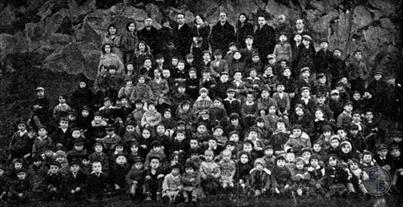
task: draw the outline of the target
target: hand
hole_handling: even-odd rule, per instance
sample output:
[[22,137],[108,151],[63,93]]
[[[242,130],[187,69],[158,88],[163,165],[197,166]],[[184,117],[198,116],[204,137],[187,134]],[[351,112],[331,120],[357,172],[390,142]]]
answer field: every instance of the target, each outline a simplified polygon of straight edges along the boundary
[[18,193],[18,197],[23,197],[23,193]]
[[75,190],[71,190],[70,192],[71,194],[75,194]]
[[320,183],[316,183],[315,186],[317,189],[321,188],[321,184]]
[[147,175],[145,178],[145,179],[150,180],[151,178],[151,176]]
[[82,188],[78,187],[74,190],[76,191],[80,191],[81,189]]
[[157,179],[162,178],[164,178],[164,175],[163,174],[159,174],[157,177]]

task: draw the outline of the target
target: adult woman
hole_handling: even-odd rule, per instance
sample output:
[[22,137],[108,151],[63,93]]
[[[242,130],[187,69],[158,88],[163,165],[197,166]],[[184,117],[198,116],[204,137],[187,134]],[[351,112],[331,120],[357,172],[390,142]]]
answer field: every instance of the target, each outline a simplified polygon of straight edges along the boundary
[[238,17],[238,20],[236,24],[236,43],[239,49],[240,48],[244,48],[245,46],[245,39],[247,35],[253,35],[254,29],[253,24],[249,22],[248,23],[248,18],[246,14],[244,13],[240,13]]
[[126,30],[122,35],[121,41],[120,44],[120,48],[122,49],[123,53],[123,60],[125,64],[126,64],[133,61],[133,59],[134,51],[136,47],[138,42],[138,38],[136,29],[136,25],[135,22],[129,22],[126,26]]
[[201,45],[202,50],[206,50],[209,49],[208,39],[210,32],[210,27],[208,23],[206,22],[205,21],[203,16],[199,15],[198,14],[195,18],[194,22],[195,28],[195,33],[193,39],[193,45],[195,41],[195,38],[199,38]]
[[115,25],[111,24],[112,25],[109,25],[107,32],[103,39],[102,43],[105,44],[110,44],[112,49],[112,52],[119,56],[121,58],[122,58],[122,54],[120,49],[121,43],[121,36],[118,34],[117,29]]
[[[98,67],[100,70],[101,66],[103,66],[107,68],[111,67],[115,67],[117,69],[117,73],[119,74],[123,74],[124,72],[124,65],[120,57],[116,54],[112,52],[112,50],[113,46],[111,44],[107,43],[102,46],[102,50]],[[98,69],[98,73],[100,72]]]

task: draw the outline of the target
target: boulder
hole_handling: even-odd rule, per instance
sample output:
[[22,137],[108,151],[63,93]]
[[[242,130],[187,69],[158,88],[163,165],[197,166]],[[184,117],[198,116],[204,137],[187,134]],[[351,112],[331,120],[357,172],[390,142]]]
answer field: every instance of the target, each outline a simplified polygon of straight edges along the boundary
[[17,32],[17,33],[13,35],[4,33],[0,34],[0,60],[2,60],[9,54],[19,53],[23,53],[27,51],[27,41],[25,40],[22,32]]
[[399,1],[389,0],[369,0],[368,2],[370,6],[375,8],[381,11],[384,15],[392,17],[397,17],[399,14]]
[[77,44],[73,43],[70,43],[65,46],[61,47],[56,51],[47,57],[44,61],[43,68],[53,71],[60,72],[66,72],[70,74],[78,74],[82,73],[87,76],[92,73],[91,69],[86,66],[86,60],[80,51]]
[[162,18],[162,14],[159,7],[157,5],[150,3],[145,6],[145,10],[147,13],[150,18],[151,16],[151,18],[159,23],[161,23]]
[[365,27],[372,23],[373,21],[371,14],[368,9],[364,6],[362,5],[360,5],[356,7],[353,12],[353,22],[358,29]]

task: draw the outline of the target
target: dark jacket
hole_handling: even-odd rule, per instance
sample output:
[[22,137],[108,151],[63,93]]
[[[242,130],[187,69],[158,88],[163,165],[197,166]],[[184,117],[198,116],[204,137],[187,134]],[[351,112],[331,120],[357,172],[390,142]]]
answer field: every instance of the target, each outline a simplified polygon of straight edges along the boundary
[[212,31],[210,37],[210,42],[212,46],[213,51],[216,49],[221,49],[221,51],[225,53],[229,47],[229,43],[234,41],[235,37],[234,39],[235,34],[234,27],[228,22],[226,22],[223,26],[219,21],[217,24],[213,26]]
[[261,28],[259,27],[255,30],[254,35],[254,44],[258,49],[260,56],[263,60],[267,55],[272,53],[274,49],[276,42],[275,38],[276,38],[275,32],[273,28],[273,27],[270,26],[266,24]]

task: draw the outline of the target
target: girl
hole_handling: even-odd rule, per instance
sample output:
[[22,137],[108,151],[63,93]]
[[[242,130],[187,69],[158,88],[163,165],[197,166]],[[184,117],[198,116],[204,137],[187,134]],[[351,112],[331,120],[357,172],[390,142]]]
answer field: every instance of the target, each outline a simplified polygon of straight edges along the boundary
[[238,17],[238,20],[236,24],[236,42],[238,47],[240,48],[244,48],[245,46],[245,41],[244,41],[247,35],[253,35],[254,31],[253,33],[254,28],[252,23],[250,23],[246,14],[244,13],[240,13]]
[[126,31],[122,34],[120,48],[122,49],[123,53],[123,60],[125,64],[131,63],[133,60],[134,51],[136,46],[138,42],[138,39],[136,27],[136,23],[134,22],[129,22],[126,26]]
[[134,54],[135,62],[138,69],[144,62],[145,58],[149,58],[152,60],[154,60],[153,56],[150,51],[150,48],[145,41],[139,41],[135,49]]
[[273,53],[278,61],[284,60],[291,61],[292,57],[292,51],[291,46],[287,41],[287,36],[284,34],[280,34],[279,38],[279,42],[275,47]]
[[118,34],[117,29],[115,25],[111,24],[110,26],[109,24],[108,30],[106,34],[103,39],[102,44],[110,44],[112,47],[112,52],[119,56],[121,58],[122,58],[122,54],[120,50],[121,42],[121,36]]
[[214,156],[214,152],[210,150],[206,150],[204,154],[205,156],[205,161],[202,162],[200,167],[200,171],[202,180],[202,184],[203,188],[207,194],[213,195],[218,192],[219,186],[220,186],[219,181],[219,180],[221,176],[221,171],[219,165],[213,160]]
[[147,84],[146,83],[146,78],[145,76],[141,76],[138,78],[138,82],[136,85],[133,89],[130,98],[131,102],[135,102],[136,100],[140,100],[145,104],[154,100],[153,92],[152,91],[151,87]]
[[118,97],[119,99],[123,97],[127,98],[128,99],[130,98],[134,89],[133,81],[129,79],[125,81],[125,85],[120,88],[118,93]]
[[155,98],[155,103],[158,108],[159,106],[159,109],[162,109],[167,107],[171,105],[171,103],[168,97],[168,94],[170,90],[168,84],[167,80],[163,79],[162,79],[160,70],[156,69],[155,71],[154,69],[154,79],[150,81],[149,85],[150,85],[151,88]]
[[[117,74],[123,75],[124,69],[124,65],[119,55],[114,53],[113,50],[113,45],[109,43],[105,43],[102,47],[100,59],[98,66],[99,69],[102,67],[100,66],[104,66],[108,68],[112,66],[116,68],[117,70]],[[99,71],[98,69],[98,75],[100,72],[100,70]]]
[[158,125],[161,122],[162,118],[161,114],[156,110],[154,102],[149,102],[147,107],[148,109],[144,114],[141,121],[141,126],[144,127],[154,127]]

